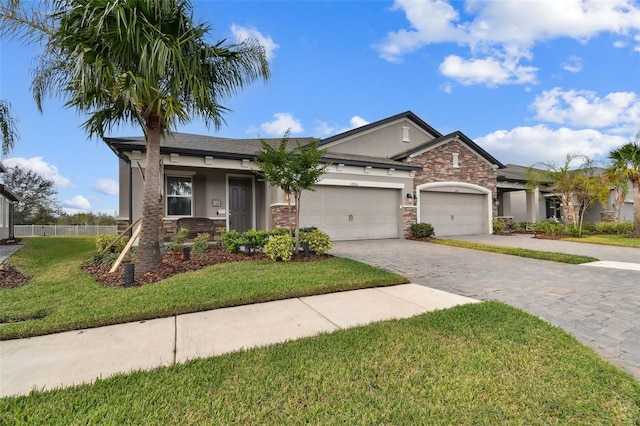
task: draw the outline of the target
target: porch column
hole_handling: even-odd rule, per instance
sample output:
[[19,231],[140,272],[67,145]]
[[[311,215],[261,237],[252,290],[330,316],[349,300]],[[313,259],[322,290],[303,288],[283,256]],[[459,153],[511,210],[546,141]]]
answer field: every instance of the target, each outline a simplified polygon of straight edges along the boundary
[[540,192],[538,187],[536,187],[532,190],[526,190],[526,207],[527,221],[534,223],[538,222],[539,218],[539,212]]

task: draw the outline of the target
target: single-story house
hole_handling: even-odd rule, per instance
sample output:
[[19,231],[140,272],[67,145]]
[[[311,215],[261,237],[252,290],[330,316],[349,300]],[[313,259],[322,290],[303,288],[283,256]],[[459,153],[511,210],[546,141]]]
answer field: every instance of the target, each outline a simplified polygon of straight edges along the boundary
[[[3,184],[0,184],[0,240],[13,239],[14,237],[14,203],[18,201],[17,195]],[[0,161],[0,173],[6,173],[6,169]]]
[[[504,168],[498,171],[497,184],[497,191],[498,217],[506,217],[515,223],[522,222],[537,222],[553,220],[562,220],[560,202],[556,194],[539,187],[532,189],[527,189],[526,171],[528,167],[511,164],[507,164]],[[614,219],[616,211],[616,190],[612,187],[607,201],[604,206],[598,202],[585,212],[584,221],[589,222],[610,221]],[[620,206],[618,221],[633,221],[633,196],[631,190],[631,185],[629,181],[629,190],[624,201]]]
[[[492,233],[492,220],[497,214],[497,172],[505,166],[460,131],[444,135],[411,112],[407,111],[322,140],[319,146],[328,150],[322,161],[328,164],[328,169],[313,191],[305,191],[301,198],[300,226],[317,226],[335,240],[406,238],[411,224],[420,222],[433,224],[437,236]],[[284,192],[259,179],[254,159],[261,151],[261,139],[236,139],[177,133],[161,138],[161,168],[164,236],[168,237],[175,232],[178,219],[185,217],[201,217],[212,219],[217,235],[225,230],[269,229],[286,226],[288,218],[288,203]],[[119,224],[121,230],[140,216],[145,164],[145,137],[108,137],[104,140],[119,158]],[[289,143],[306,145],[310,138],[292,138]],[[264,139],[276,146],[281,139]]]

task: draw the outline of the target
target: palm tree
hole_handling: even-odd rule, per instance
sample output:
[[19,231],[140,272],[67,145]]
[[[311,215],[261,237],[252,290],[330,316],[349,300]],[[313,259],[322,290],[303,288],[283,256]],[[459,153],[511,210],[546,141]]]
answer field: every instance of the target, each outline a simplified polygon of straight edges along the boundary
[[16,131],[16,121],[11,112],[10,102],[0,99],[0,132],[2,139],[2,147],[1,149],[2,155],[7,155],[13,149],[15,142],[19,137]]
[[208,126],[213,123],[217,129],[224,121],[222,115],[229,110],[219,103],[259,77],[266,81],[270,74],[264,50],[255,40],[225,45],[225,40],[209,45],[205,40],[211,30],[208,26],[194,22],[191,15],[192,6],[188,0],[116,0],[105,2],[86,0],[58,0],[53,3],[52,16],[56,26],[48,37],[45,51],[36,70],[32,88],[39,108],[45,95],[60,95],[66,99],[66,106],[75,108],[89,117],[83,126],[90,137],[96,135],[101,137],[119,125],[132,122],[141,126],[146,139],[145,179],[142,203],[142,220],[139,244],[136,256],[136,275],[152,271],[160,265],[159,235],[160,223],[160,138],[195,117],[202,118]]
[[609,153],[610,166],[607,170],[607,173],[629,181],[632,185],[634,218],[633,219],[633,231],[632,236],[635,238],[640,238],[640,130],[635,137],[635,141],[630,142]]

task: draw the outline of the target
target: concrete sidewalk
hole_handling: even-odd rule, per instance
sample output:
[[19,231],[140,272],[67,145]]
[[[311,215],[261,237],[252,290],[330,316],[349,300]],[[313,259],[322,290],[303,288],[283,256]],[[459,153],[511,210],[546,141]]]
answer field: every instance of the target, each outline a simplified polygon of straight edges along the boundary
[[405,284],[284,300],[208,311],[165,318],[0,342],[0,396],[25,395],[33,389],[43,390],[89,382],[119,373],[165,366],[195,358],[213,356],[249,348],[277,343],[392,318],[406,318],[429,311],[449,308],[457,305],[478,302],[474,299],[414,284]]
[[12,255],[22,247],[22,245],[20,244],[0,244],[0,265],[1,265],[8,260],[11,255]]

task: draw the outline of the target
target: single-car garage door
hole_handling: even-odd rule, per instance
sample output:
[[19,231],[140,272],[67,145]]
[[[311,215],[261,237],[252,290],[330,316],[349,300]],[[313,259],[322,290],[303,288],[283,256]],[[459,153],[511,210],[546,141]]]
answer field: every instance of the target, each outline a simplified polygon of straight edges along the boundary
[[301,206],[300,221],[301,227],[315,226],[325,232],[334,240],[381,239],[399,237],[400,203],[400,191],[396,189],[317,185],[315,191],[304,191],[301,200]]
[[432,224],[436,236],[482,234],[487,232],[487,194],[475,193],[447,192],[429,190],[420,192],[420,222]]

